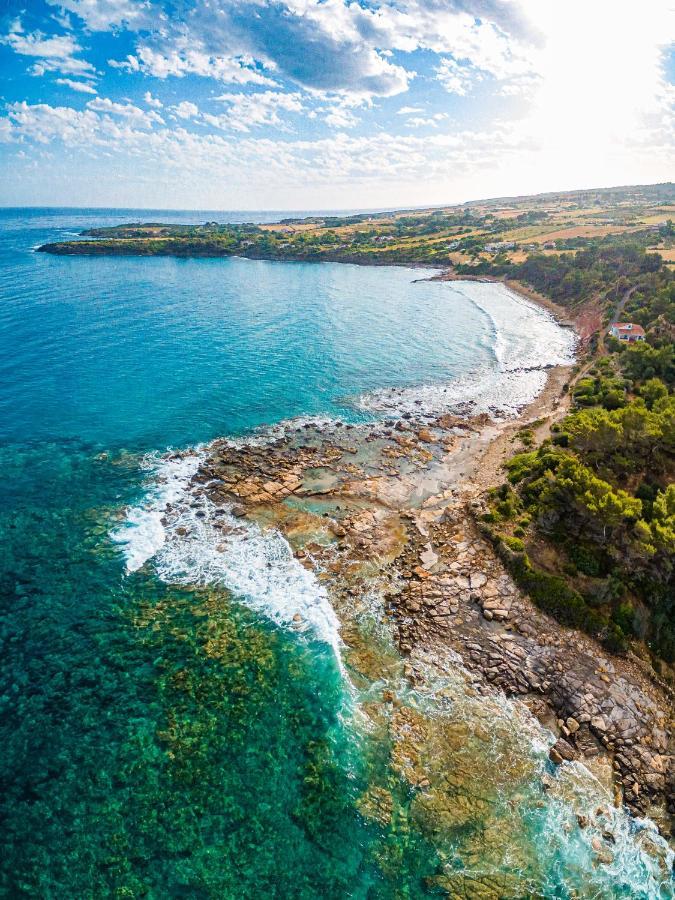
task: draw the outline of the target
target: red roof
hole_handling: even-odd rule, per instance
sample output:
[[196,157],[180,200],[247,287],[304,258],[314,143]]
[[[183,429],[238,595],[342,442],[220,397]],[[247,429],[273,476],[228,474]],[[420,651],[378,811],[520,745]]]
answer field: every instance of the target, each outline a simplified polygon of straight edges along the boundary
[[617,331],[643,336],[645,335],[644,329],[638,324],[630,323],[624,323],[614,322],[611,327]]

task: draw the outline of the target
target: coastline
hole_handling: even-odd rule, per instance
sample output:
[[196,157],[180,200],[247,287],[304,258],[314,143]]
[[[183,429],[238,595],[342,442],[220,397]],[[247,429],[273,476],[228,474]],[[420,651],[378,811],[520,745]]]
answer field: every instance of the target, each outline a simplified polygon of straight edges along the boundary
[[[569,394],[563,390],[573,366],[548,368],[545,388],[514,417],[496,422],[484,413],[477,416],[408,414],[369,425],[288,423],[265,441],[233,443],[223,438],[209,445],[191,484],[196,496],[221,510],[231,510],[236,523],[278,531],[288,542],[295,560],[322,583],[338,618],[345,665],[353,678],[377,680],[383,676],[371,647],[366,646],[353,611],[365,611],[373,584],[386,598],[382,622],[389,622],[409,689],[421,689],[441,671],[459,667],[470,675],[474,688],[486,695],[511,697],[551,731],[555,740],[549,756],[558,765],[580,759],[613,796],[616,808],[625,803],[634,815],[648,815],[667,831],[664,810],[666,759],[665,727],[670,698],[634,658],[611,658],[594,639],[560,625],[542,612],[518,589],[478,525],[483,493],[502,482],[501,467],[519,430],[530,425],[540,441],[569,408]],[[301,632],[312,625],[298,612],[290,624]],[[174,540],[189,540],[190,528],[182,524]],[[216,523],[225,541],[231,525]]]
[[473,281],[485,283],[495,283],[502,284],[514,293],[548,311],[560,326],[576,330],[575,321],[569,316],[569,312],[563,307],[519,281],[511,279],[485,275],[478,276],[469,274],[463,275],[450,271],[446,271],[434,277],[430,280],[445,281]]
[[[552,360],[553,319],[541,330],[513,324],[537,319],[537,299],[490,284],[411,285],[440,272],[436,266],[401,264],[407,272],[266,264],[112,260],[100,266],[22,253],[15,281],[19,315],[40,311],[40,288],[49,289],[50,308],[70,313],[57,346],[68,352],[83,325],[92,335],[94,366],[77,366],[103,397],[103,351],[111,342],[115,373],[136,320],[142,325],[138,384],[158,402],[133,407],[133,368],[122,368],[124,391],[105,390],[108,440],[46,444],[8,458],[28,514],[8,523],[9,550],[35,567],[32,589],[10,605],[8,625],[18,624],[8,660],[20,672],[26,646],[58,638],[29,688],[45,715],[23,716],[21,699],[7,708],[16,726],[8,748],[18,787],[35,811],[88,809],[69,833],[69,884],[85,884],[93,871],[109,885],[109,840],[97,840],[87,820],[112,821],[113,845],[144,850],[117,856],[136,873],[151,857],[186,884],[208,846],[212,885],[234,858],[233,891],[244,872],[257,884],[266,865],[272,887],[287,874],[310,872],[319,892],[333,874],[322,862],[323,848],[332,848],[341,866],[348,848],[363,848],[364,863],[379,859],[367,883],[455,897],[672,896],[672,861],[652,823],[666,833],[667,763],[663,740],[673,705],[644,658],[616,660],[594,641],[542,615],[516,587],[481,527],[484,491],[507,480],[501,463],[530,444],[517,433],[527,426],[539,442],[573,402],[571,387],[598,356],[587,352],[580,376],[568,365],[521,375],[541,392],[504,422],[468,413],[469,402],[444,416],[443,385],[425,386],[449,376],[455,354],[480,334],[486,364],[467,374],[481,389],[476,409],[507,413],[509,397],[532,396],[490,372]],[[356,285],[348,300],[360,323],[367,280],[386,324],[391,313],[403,327],[394,340],[377,340],[378,331],[347,329],[341,359],[356,364],[357,337],[371,338],[370,383],[391,380],[384,363],[394,360],[394,383],[414,385],[375,423],[360,425],[364,415],[349,410],[361,387],[337,393],[345,381],[330,352],[338,337],[336,304],[309,305],[316,342],[301,328],[278,329],[295,356],[292,388],[306,360],[334,392],[324,402],[272,403],[282,378],[240,391],[247,420],[235,424],[227,358],[236,360],[238,379],[246,368],[220,321],[247,322],[254,289],[275,300],[264,280],[296,281],[288,310],[300,309],[304,281]],[[58,819],[44,831],[18,810],[13,872],[42,884],[65,853]],[[129,514],[153,503],[143,556],[128,557],[119,533],[142,530]],[[456,293],[474,298],[496,314],[462,330]],[[224,302],[226,269],[242,272],[242,289],[231,304]],[[440,329],[423,329],[408,311],[430,306]],[[45,499],[35,479],[50,483],[49,505],[59,511],[39,530]],[[47,870],[22,852],[36,842],[51,856]],[[153,322],[166,339],[166,366],[149,339]],[[46,375],[65,354],[43,354],[32,365]],[[546,562],[524,526],[531,562],[546,571]],[[218,828],[206,846],[202,798]],[[255,330],[262,361],[272,358],[264,329]],[[312,848],[307,867],[296,867],[293,843],[303,852]],[[111,806],[130,810],[120,827],[107,814]],[[226,814],[247,802],[240,830]],[[446,396],[466,400],[469,390],[449,384]],[[81,703],[85,716],[50,716]],[[400,282],[402,303],[383,286]],[[218,316],[202,315],[210,295]],[[144,443],[129,438],[138,420]],[[164,809],[163,824],[144,813]],[[521,513],[498,531],[513,532]],[[397,853],[407,865],[387,869]],[[404,348],[417,365],[404,369]],[[29,738],[38,729],[44,748]]]

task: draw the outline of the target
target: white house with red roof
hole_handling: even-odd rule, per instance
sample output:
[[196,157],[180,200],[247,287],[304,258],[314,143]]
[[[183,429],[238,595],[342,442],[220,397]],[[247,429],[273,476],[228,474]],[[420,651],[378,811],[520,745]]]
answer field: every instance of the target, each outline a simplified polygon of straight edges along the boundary
[[644,341],[645,337],[645,333],[643,329],[639,324],[616,322],[611,324],[609,334],[623,342],[631,342]]

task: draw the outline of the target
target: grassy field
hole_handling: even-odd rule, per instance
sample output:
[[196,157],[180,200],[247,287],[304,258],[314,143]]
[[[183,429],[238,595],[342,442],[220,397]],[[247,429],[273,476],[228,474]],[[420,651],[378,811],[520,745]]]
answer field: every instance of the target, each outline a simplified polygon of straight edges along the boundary
[[675,218],[675,184],[665,184],[487,200],[439,208],[329,217],[322,216],[291,219],[268,225],[237,225],[209,222],[196,226],[156,223],[137,223],[85,232],[79,240],[44,246],[46,252],[73,255],[115,255],[240,256],[275,259],[335,260],[371,264],[426,264],[448,268],[469,266],[492,261],[522,263],[530,253],[567,253],[606,237],[634,235],[645,247],[648,243],[669,262],[673,262],[671,221]]

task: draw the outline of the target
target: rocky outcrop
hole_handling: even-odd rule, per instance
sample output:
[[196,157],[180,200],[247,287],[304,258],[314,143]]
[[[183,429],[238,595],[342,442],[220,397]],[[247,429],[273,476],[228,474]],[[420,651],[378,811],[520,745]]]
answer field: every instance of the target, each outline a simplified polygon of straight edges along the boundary
[[634,812],[642,814],[668,795],[668,699],[631,659],[610,658],[593,639],[565,628],[544,615],[520,591],[476,525],[478,485],[471,485],[463,475],[470,467],[471,438],[480,423],[448,417],[410,417],[360,429],[338,423],[329,430],[302,424],[269,443],[237,445],[216,441],[194,482],[218,505],[226,504],[234,515],[260,517],[285,531],[303,565],[315,569],[322,580],[330,579],[333,595],[350,604],[367,593],[374,580],[386,586],[386,609],[403,655],[433,644],[451,648],[485,686],[523,699],[534,713],[559,735],[550,753],[554,763],[609,754],[624,799]]
[[[458,652],[469,669],[475,670],[510,696],[541,697],[551,718],[538,706],[540,717],[559,731],[560,738],[550,752],[555,763],[609,752],[626,803],[637,813],[644,814],[654,801],[661,802],[668,793],[668,775],[672,763],[668,740],[668,705],[664,697],[629,660],[611,658],[590,638],[567,629],[545,616],[518,590],[498,558],[475,526],[471,507],[458,504],[454,509],[446,507],[438,522],[427,528],[431,541],[413,532],[406,548],[401,590],[390,597],[391,610],[396,620],[401,648],[405,651],[433,636],[442,638]],[[437,561],[430,572],[415,563],[433,548]]]

